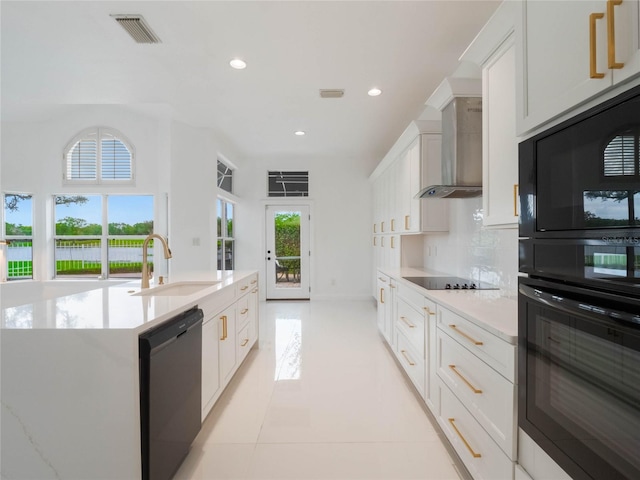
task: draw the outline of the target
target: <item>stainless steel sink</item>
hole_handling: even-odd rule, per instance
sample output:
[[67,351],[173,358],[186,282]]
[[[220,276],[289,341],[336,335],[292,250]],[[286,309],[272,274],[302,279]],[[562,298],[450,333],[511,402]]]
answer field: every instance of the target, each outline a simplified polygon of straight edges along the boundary
[[192,282],[184,281],[186,282],[178,282],[170,284],[162,285],[151,288],[145,289],[133,294],[135,296],[188,296],[199,292],[205,289],[216,285],[220,283],[219,281],[201,282],[196,281]]

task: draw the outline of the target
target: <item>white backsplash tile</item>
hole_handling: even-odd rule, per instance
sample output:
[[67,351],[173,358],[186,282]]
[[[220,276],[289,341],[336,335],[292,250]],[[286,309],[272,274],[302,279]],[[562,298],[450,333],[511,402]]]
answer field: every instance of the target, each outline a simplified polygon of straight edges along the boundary
[[423,236],[423,267],[444,273],[494,284],[503,289],[504,296],[515,296],[517,291],[518,261],[518,228],[489,229],[482,226],[482,197],[469,199],[450,199],[450,232],[441,234],[429,234]]

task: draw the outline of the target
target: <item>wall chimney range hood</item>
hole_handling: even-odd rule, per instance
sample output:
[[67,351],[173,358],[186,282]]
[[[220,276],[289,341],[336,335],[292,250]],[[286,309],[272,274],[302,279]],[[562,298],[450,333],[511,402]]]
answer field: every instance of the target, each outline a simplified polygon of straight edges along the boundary
[[444,80],[426,103],[442,111],[442,184],[428,186],[417,193],[416,198],[468,198],[482,195],[482,114],[481,79],[449,78]]

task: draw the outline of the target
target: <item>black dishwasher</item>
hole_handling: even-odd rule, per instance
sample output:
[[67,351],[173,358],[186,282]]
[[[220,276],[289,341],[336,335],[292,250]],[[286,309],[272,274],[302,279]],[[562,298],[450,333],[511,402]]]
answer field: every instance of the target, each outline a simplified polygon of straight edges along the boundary
[[202,327],[203,311],[194,307],[139,336],[140,399],[142,472],[142,480],[163,480],[172,478],[186,455],[201,426],[201,373]]

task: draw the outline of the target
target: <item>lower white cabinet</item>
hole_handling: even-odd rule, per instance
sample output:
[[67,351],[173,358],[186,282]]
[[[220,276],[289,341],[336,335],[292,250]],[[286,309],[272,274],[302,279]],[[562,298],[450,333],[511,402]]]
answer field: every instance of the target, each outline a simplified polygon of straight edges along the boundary
[[435,417],[460,458],[474,478],[491,480],[514,479],[518,448],[516,412],[517,401],[515,376],[516,358],[516,346],[484,328],[482,323],[468,319],[437,303],[402,279],[379,271],[377,279],[378,291],[378,326],[396,357],[398,362]]
[[507,457],[473,416],[460,401],[447,387],[443,386],[441,390],[441,412],[438,421],[450,442],[475,480],[512,480],[514,475],[514,463]]
[[204,312],[204,318],[202,336],[202,421],[206,417],[223,391],[258,339],[258,300],[257,275],[252,275],[237,284],[217,293],[209,299],[204,299],[200,306]]

